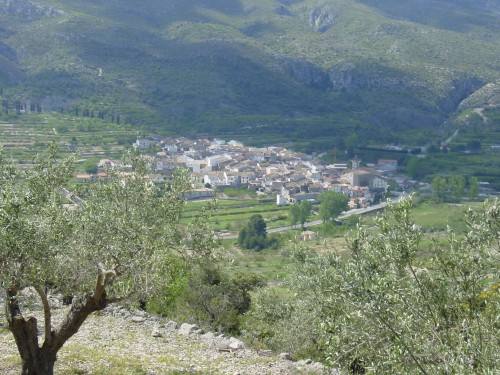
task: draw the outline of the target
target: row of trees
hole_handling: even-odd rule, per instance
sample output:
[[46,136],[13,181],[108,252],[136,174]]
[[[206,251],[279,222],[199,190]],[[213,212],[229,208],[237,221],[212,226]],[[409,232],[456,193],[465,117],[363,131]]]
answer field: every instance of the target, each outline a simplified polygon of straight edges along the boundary
[[[15,114],[19,115],[23,113],[42,113],[43,109],[41,104],[36,102],[24,101],[16,100],[11,102],[9,99],[3,99],[1,109],[2,113],[9,114],[13,110]],[[110,112],[105,110],[81,109],[77,106],[67,112],[73,114],[78,117],[79,116],[93,118],[97,118],[108,121],[112,123],[120,124],[122,121],[121,115],[114,112]],[[65,109],[61,107],[59,110],[60,113],[66,113]]]
[[[79,107],[75,107],[72,111],[76,117],[80,116],[84,117],[97,118],[108,121],[112,123],[121,124],[121,118],[120,114],[115,114],[117,113],[111,112],[111,113],[107,111],[101,110],[96,111],[92,109],[80,109]],[[63,113],[64,111],[62,108],[61,110]]]
[[452,201],[458,201],[467,195],[471,199],[477,198],[479,193],[479,183],[477,178],[473,176],[468,178],[468,179],[461,175],[456,175],[452,176],[437,176],[432,179],[432,189],[433,197],[437,202]]
[[42,113],[42,107],[40,103],[23,102],[18,100],[11,103],[8,99],[2,99],[2,112],[8,115],[12,109],[15,113],[19,115],[23,112]]
[[[331,191],[321,193],[318,199],[319,203],[319,215],[322,221],[325,223],[334,221],[340,214],[348,208],[349,197],[345,194]],[[313,212],[313,207],[311,201],[303,201],[296,203],[290,207],[289,214],[290,221],[293,226],[300,224],[303,230],[305,225],[305,224],[310,218]]]

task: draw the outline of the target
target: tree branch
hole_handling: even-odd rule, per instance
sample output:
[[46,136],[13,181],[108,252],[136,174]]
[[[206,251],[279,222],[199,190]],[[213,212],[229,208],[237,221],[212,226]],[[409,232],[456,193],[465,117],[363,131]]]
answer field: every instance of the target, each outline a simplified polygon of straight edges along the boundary
[[103,265],[99,263],[98,268],[98,274],[94,294],[94,298],[98,304],[99,302],[105,294],[106,292],[105,290],[107,286],[111,284],[117,274],[114,270],[105,270]]
[[10,286],[6,291],[6,296],[5,309],[7,320],[11,327],[16,317],[22,317],[19,304],[17,297],[18,291],[16,286]]
[[47,296],[43,287],[37,286],[34,288],[41,298],[44,311],[45,334],[45,342],[50,343],[50,342],[52,338],[52,318],[50,306]]

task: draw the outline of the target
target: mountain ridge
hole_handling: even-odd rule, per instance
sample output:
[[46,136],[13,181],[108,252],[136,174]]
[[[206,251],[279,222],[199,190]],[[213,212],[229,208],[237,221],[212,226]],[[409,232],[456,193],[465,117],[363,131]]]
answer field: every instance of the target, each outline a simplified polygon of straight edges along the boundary
[[[270,140],[293,141],[310,132],[315,140],[324,137],[329,144],[358,130],[365,138],[377,136],[380,128],[396,134],[379,137],[383,141],[401,138],[416,130],[432,131],[455,115],[460,103],[483,86],[500,79],[500,0],[474,2],[463,0],[453,3],[447,0],[408,1],[405,8],[391,0],[283,0],[231,1],[225,0],[145,1],[139,6],[134,1],[21,0],[13,12],[11,0],[1,0],[0,16],[5,32],[0,34],[0,79],[6,97],[41,100],[48,110],[73,110],[76,106],[105,111],[119,112],[126,121],[176,132],[238,135],[252,138],[252,130],[261,125]],[[276,128],[289,128],[291,135],[274,138]],[[418,17],[427,8],[428,18]]]

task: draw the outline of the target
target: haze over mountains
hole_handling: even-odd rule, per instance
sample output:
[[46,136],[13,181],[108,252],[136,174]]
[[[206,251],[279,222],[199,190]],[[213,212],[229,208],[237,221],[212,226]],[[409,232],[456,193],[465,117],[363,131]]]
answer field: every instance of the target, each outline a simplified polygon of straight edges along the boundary
[[[363,137],[385,141],[405,140],[416,132],[435,130],[467,108],[498,107],[500,74],[500,0],[111,0],[0,0],[0,85],[8,98],[41,101],[46,109],[70,109],[77,107],[118,113],[129,122],[178,131],[250,137],[257,131],[273,140],[319,140],[346,137],[354,131]],[[423,137],[412,137],[417,143]]]

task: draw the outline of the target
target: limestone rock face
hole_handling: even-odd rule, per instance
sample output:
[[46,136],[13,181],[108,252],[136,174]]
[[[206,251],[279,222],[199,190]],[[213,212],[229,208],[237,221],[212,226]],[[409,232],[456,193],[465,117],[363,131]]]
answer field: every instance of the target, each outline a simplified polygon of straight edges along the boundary
[[325,7],[316,8],[312,10],[309,15],[309,23],[312,28],[317,32],[323,33],[329,30],[335,23],[335,19],[336,17],[333,11],[330,7],[325,6]]
[[292,77],[299,82],[315,88],[322,89],[330,89],[332,86],[328,73],[319,67],[307,61],[298,59],[289,59],[283,59],[283,67],[286,73]]

